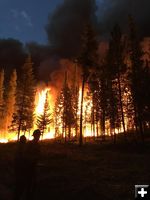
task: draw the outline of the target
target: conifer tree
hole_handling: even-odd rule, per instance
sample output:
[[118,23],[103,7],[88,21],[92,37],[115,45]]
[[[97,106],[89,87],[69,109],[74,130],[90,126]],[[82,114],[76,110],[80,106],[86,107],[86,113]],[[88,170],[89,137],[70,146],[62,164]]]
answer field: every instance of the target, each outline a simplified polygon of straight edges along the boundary
[[2,115],[3,104],[3,100],[4,88],[4,72],[3,68],[0,72],[0,115]]
[[75,120],[73,108],[72,97],[72,92],[70,88],[69,87],[67,80],[67,73],[65,73],[65,79],[63,89],[63,95],[64,99],[63,104],[63,123],[65,134],[65,140],[66,140],[67,135],[70,141],[71,135],[71,128],[74,127],[75,127]]
[[108,118],[110,122],[110,132],[114,137],[114,144],[116,141],[116,134],[115,129],[117,128],[118,124],[117,122],[119,118],[118,111],[118,100],[117,96],[118,94],[116,90],[116,86],[115,77],[116,73],[113,68],[114,68],[113,55],[113,49],[111,43],[111,41],[109,45],[109,50],[107,55],[106,62],[107,74],[106,72],[107,88],[107,92],[108,114]]
[[78,78],[77,74],[78,76],[77,69],[77,60],[75,60],[75,64],[74,68],[75,67],[73,79],[71,88],[72,96],[72,105],[74,114],[75,126],[75,136],[77,139],[78,135],[78,131],[79,127],[78,121],[79,117],[78,117],[79,101],[79,87]]
[[129,25],[130,31],[129,35],[130,51],[131,69],[129,76],[130,78],[130,86],[133,100],[135,119],[135,125],[138,129],[141,135],[142,140],[144,140],[143,120],[143,115],[144,105],[142,99],[143,98],[142,95],[143,94],[142,87],[143,77],[142,79],[143,72],[142,49],[141,49],[139,40],[137,36],[137,33],[134,20],[133,19],[131,15],[129,18]]
[[79,145],[81,146],[83,143],[83,136],[82,132],[83,126],[82,128],[83,114],[83,106],[84,92],[85,84],[90,77],[93,72],[93,68],[96,69],[98,60],[97,49],[98,49],[98,45],[95,32],[93,28],[89,22],[85,27],[82,37],[82,46],[81,53],[78,59],[79,64],[82,66],[82,82],[81,99],[81,105],[80,122],[80,130]]
[[117,94],[118,102],[119,105],[118,105],[120,112],[120,116],[125,136],[126,136],[125,123],[124,117],[123,102],[122,85],[122,80],[121,78],[124,73],[125,73],[126,67],[124,63],[123,51],[123,47],[122,36],[120,28],[118,25],[115,25],[113,30],[111,34],[111,41],[110,43],[111,47],[109,47],[113,50],[111,50],[112,58],[111,58],[112,60],[111,71],[114,75],[114,82],[116,78],[117,87],[116,87],[118,95]]
[[17,75],[16,70],[13,70],[12,75],[11,75],[8,87],[6,89],[5,101],[4,106],[4,120],[3,124],[4,126],[4,130],[7,131],[7,129],[11,124],[12,120],[12,116],[15,110],[16,96],[17,79]]
[[18,82],[17,92],[16,103],[16,110],[14,114],[13,113],[13,118],[11,126],[11,130],[12,129],[17,132],[18,140],[19,138],[21,130],[22,131],[26,132],[27,130],[29,133],[33,125],[34,116],[34,112],[35,94],[35,84],[33,72],[31,57],[29,56],[26,60],[26,61],[22,68],[22,71],[20,80]]
[[50,110],[50,106],[48,100],[48,92],[47,90],[46,97],[44,105],[44,109],[43,114],[39,115],[37,119],[37,123],[36,123],[39,130],[40,128],[42,135],[43,136],[45,132],[46,131],[48,126],[51,124],[52,120]]
[[106,120],[108,117],[108,87],[107,83],[108,85],[108,79],[107,81],[108,76],[107,67],[105,63],[101,63],[100,68],[99,66],[99,71],[98,76],[99,74],[98,88],[98,92],[97,105],[98,103],[97,107],[99,108],[99,115],[100,123],[101,127],[100,125],[101,134],[104,140],[105,140],[105,132],[106,126],[105,128]]
[[[150,128],[150,87],[146,87],[148,86],[150,85],[150,65],[149,67],[148,62],[146,62],[146,65],[143,70],[142,87],[142,91],[143,91],[142,95],[143,99],[142,97],[142,102],[140,102],[144,105],[143,108],[143,123],[144,131],[146,131],[146,129]],[[146,88],[146,92],[145,89],[145,87]]]
[[62,138],[64,137],[63,133],[64,134],[63,122],[62,118],[63,114],[63,98],[64,100],[63,96],[63,92],[62,89],[56,100],[55,107],[54,111],[55,110],[54,114],[55,116],[55,137],[57,138],[61,136],[62,136]]
[[55,120],[57,128],[57,133],[60,126],[62,129],[62,137],[65,137],[65,142],[67,139],[67,137],[70,141],[71,137],[71,129],[74,128],[75,128],[75,118],[74,113],[73,102],[72,98],[73,98],[71,90],[68,85],[67,80],[67,75],[65,72],[65,78],[63,87],[60,93],[60,94],[57,99],[57,103],[55,107],[55,115],[56,119]]
[[3,127],[3,115],[4,107],[3,109],[4,97],[4,71],[2,68],[0,71],[0,128],[2,131]]

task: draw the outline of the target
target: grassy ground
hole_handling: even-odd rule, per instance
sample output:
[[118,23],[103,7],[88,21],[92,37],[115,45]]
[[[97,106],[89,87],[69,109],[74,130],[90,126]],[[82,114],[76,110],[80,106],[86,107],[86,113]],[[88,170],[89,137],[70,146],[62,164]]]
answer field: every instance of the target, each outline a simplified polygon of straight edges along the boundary
[[[35,200],[60,199],[90,199],[94,200],[98,199],[105,200],[130,200],[134,199],[134,184],[146,184],[150,183],[150,142],[146,142],[145,145],[129,143],[128,144],[120,143],[115,145],[107,143],[103,144],[100,143],[96,144],[87,144],[82,147],[78,147],[77,145],[69,144],[58,144],[50,142],[42,142],[41,145],[42,154],[38,170],[38,179],[37,190]],[[9,144],[0,144],[0,200],[12,200],[12,192],[14,187],[13,158],[16,144],[11,143]]]

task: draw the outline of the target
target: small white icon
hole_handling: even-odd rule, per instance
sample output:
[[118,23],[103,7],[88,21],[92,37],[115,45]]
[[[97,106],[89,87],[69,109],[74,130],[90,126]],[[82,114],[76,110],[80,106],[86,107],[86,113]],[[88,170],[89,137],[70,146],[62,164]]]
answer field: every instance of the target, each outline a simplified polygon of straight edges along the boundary
[[139,192],[137,193],[141,195],[141,197],[144,197],[145,193],[146,195],[147,193],[148,192],[143,189],[145,188],[141,188],[141,191],[137,191]]

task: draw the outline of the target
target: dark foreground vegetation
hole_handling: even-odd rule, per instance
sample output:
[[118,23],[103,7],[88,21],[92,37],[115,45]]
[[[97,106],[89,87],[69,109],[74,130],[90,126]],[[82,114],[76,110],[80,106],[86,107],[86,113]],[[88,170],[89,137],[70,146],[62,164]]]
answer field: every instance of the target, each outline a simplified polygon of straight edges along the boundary
[[[38,180],[35,200],[58,199],[83,199],[124,200],[134,199],[134,184],[148,184],[150,179],[150,142],[148,139],[145,144],[129,142],[122,142],[120,141],[115,145],[108,141],[102,142],[86,143],[82,148],[75,144],[66,144],[49,141],[41,142],[41,147],[42,153],[41,160],[38,167]],[[16,146],[15,142],[6,144],[0,144],[0,200],[11,200],[14,187],[13,159]]]

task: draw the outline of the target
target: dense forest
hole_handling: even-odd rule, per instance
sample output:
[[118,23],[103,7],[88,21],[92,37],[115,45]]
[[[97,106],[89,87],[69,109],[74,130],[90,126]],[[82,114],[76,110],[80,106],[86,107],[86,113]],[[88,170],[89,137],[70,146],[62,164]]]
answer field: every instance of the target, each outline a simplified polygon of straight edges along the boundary
[[[8,7],[9,1],[2,3],[2,9],[6,5],[7,14],[1,13],[5,18],[0,18],[2,27],[0,34],[0,196],[0,200],[17,199],[61,199],[89,199],[124,200],[136,198],[149,197],[149,185],[150,153],[150,27],[148,21],[150,16],[148,0],[126,0],[122,1],[118,0],[60,0],[37,2],[36,8],[33,2],[22,2],[22,9],[18,0]],[[47,23],[42,25],[42,20],[49,13]],[[47,40],[41,35],[45,25]],[[12,23],[9,27],[7,22],[10,18]],[[6,38],[9,34],[14,38]],[[34,41],[29,40],[34,37]]]
[[[23,46],[19,41],[11,39],[4,40],[0,39],[0,46],[1,50],[0,59],[1,63],[0,80],[0,121],[1,139],[7,138],[9,134],[15,133],[19,139],[20,134],[29,134],[37,126],[43,133],[50,131],[52,125],[54,128],[54,137],[60,140],[71,141],[78,141],[82,146],[84,136],[88,136],[105,140],[106,136],[110,136],[115,144],[118,133],[123,133],[125,141],[130,134],[136,142],[137,139],[144,141],[145,135],[150,127],[150,84],[149,49],[145,50],[142,45],[142,39],[139,38],[137,29],[133,18],[130,16],[128,20],[128,33],[122,33],[121,28],[116,23],[110,34],[109,42],[105,42],[105,49],[102,55],[99,49],[100,43],[99,36],[91,22],[86,23],[83,29],[79,54],[73,58],[65,58],[70,62],[70,66],[59,67],[55,62],[53,67],[49,72],[49,76],[42,80],[47,82],[47,87],[51,88],[51,84],[55,85],[58,80],[53,83],[51,74],[57,72],[61,73],[61,79],[59,87],[55,87],[55,101],[52,106],[48,96],[52,95],[49,89],[45,94],[45,98],[42,113],[36,117],[35,108],[35,98],[40,79],[40,73],[42,69],[39,70],[40,62],[50,56],[50,60],[57,60],[57,63],[61,62],[62,57],[56,58],[56,52],[54,53],[52,48],[32,43]],[[150,40],[147,39],[144,45]]]

